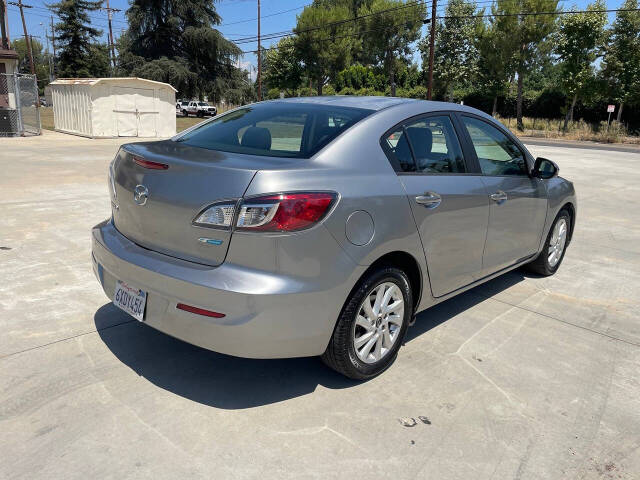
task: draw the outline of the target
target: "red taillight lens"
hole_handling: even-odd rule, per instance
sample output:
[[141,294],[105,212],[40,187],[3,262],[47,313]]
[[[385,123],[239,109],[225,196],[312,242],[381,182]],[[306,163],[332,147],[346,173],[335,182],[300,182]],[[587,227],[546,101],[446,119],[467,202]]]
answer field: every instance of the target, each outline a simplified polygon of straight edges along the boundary
[[204,309],[180,303],[179,302],[176,306],[177,309],[183,310],[192,313],[210,317],[217,318],[221,318],[225,317],[225,314]]
[[161,170],[165,170],[169,168],[169,165],[162,163],[150,161],[138,156],[134,156],[133,159],[136,164],[144,168],[151,169]]
[[337,197],[335,193],[325,192],[310,192],[306,193],[288,193],[252,198],[243,203],[237,221],[237,228],[256,231],[289,232],[309,228],[323,218],[335,201]]

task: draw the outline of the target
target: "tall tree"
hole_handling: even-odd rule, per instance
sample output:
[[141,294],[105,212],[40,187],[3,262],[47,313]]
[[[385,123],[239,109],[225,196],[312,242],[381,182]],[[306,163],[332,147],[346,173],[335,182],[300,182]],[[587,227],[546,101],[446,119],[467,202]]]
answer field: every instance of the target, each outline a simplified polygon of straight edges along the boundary
[[506,94],[507,87],[509,80],[513,73],[513,59],[515,51],[513,43],[499,29],[496,23],[496,17],[491,17],[488,23],[483,23],[481,30],[478,36],[478,87],[487,92],[493,98],[492,115],[495,116],[497,112],[498,97]]
[[350,20],[349,9],[344,6],[316,6],[312,5],[306,7],[297,18],[297,24],[293,31],[297,34],[295,38],[295,48],[299,57],[303,63],[307,74],[312,78],[316,79],[318,95],[322,95],[323,86],[330,80],[335,80],[338,73],[351,63],[352,51],[357,44],[358,40],[353,34],[353,20]]
[[[40,80],[48,79],[49,77],[48,63],[49,59],[47,55],[43,50],[43,47],[41,42],[34,38],[33,37],[31,44],[33,57],[37,78]],[[30,67],[28,53],[28,49],[24,38],[19,38],[12,42],[12,47],[18,54],[18,70],[22,73],[30,73]]]
[[91,26],[91,20],[89,14],[100,9],[102,2],[86,0],[63,0],[49,6],[50,10],[61,19],[55,26],[55,38],[58,54],[56,69],[59,77],[85,77],[98,76],[92,65],[92,45],[96,43],[102,32]]
[[639,4],[638,0],[626,0],[619,8],[636,11],[623,11],[617,12],[616,19],[608,33],[608,40],[606,44],[602,66],[602,73],[610,87],[613,97],[619,104],[616,120],[621,121],[623,107],[627,104],[635,104],[640,103],[640,11],[638,11]]
[[606,8],[603,0],[596,0],[596,2],[588,5],[585,13],[579,13],[564,15],[559,22],[559,29],[555,37],[555,50],[560,61],[561,85],[569,100],[563,128],[566,132],[569,121],[573,121],[573,114],[576,103],[580,94],[591,84],[594,77],[594,68],[593,63],[597,57],[597,53],[601,48],[605,33],[604,28],[607,22],[606,13],[599,12]]
[[412,52],[411,45],[419,39],[425,13],[425,3],[406,2],[402,0],[373,0],[370,5],[361,8],[361,15],[371,15],[365,18],[366,26],[363,35],[363,50],[370,63],[382,66],[387,73],[392,96],[395,96],[395,77],[397,65],[397,58],[409,64],[409,56]]
[[[466,0],[450,0],[446,7],[444,21],[437,26],[436,33],[436,43],[434,69],[434,73],[443,86],[449,101],[453,102],[454,88],[470,83],[478,75],[478,39],[482,30],[483,23],[480,17],[475,17],[476,11],[476,3]],[[419,44],[423,59],[423,64],[427,65],[429,53],[429,40],[426,36]]]
[[523,90],[524,79],[535,62],[539,60],[540,48],[546,38],[557,29],[557,20],[555,15],[532,15],[541,12],[558,12],[558,0],[496,0],[496,4],[491,8],[494,14],[503,15],[497,17],[495,24],[497,29],[517,47],[514,54],[515,68],[517,79],[517,101],[516,105],[517,127],[520,131],[524,129],[522,120]]
[[211,27],[220,23],[220,17],[216,11],[213,0],[133,0],[127,14],[129,29],[119,43],[118,72],[140,76],[170,83],[186,96],[213,94],[219,93],[217,89],[232,79],[236,69],[237,56],[241,53],[239,48],[229,41],[217,30]]
[[266,56],[264,79],[269,88],[277,88],[281,90],[293,91],[300,85],[302,78],[302,67],[296,55],[295,42],[291,37],[285,37],[279,41],[275,47],[267,51]]

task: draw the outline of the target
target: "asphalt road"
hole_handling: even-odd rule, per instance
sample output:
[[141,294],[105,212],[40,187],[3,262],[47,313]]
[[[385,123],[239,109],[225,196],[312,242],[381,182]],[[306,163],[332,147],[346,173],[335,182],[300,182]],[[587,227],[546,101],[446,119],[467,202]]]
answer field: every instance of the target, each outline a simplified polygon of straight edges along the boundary
[[0,479],[244,478],[553,479],[638,479],[640,468],[640,202],[639,152],[531,144],[532,153],[558,161],[562,174],[575,182],[579,198],[577,229],[559,273],[545,279],[515,271],[420,314],[395,365],[380,377],[365,383],[351,382],[328,370],[315,358],[263,361],[232,358],[188,345],[140,324],[109,304],[91,271],[89,229],[109,215],[106,169],[120,142],[113,140],[91,140],[47,132],[39,138],[0,139],[0,362]]

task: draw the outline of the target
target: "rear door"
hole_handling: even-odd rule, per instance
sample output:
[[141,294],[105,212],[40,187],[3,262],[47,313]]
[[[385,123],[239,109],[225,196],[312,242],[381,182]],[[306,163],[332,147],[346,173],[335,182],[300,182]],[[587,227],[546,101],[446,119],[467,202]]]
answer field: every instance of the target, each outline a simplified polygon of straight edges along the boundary
[[464,114],[459,117],[464,126],[482,174],[482,178],[490,204],[489,225],[483,260],[483,277],[511,265],[536,253],[539,245],[547,210],[546,188],[540,179],[530,177],[526,154],[511,137],[509,133],[481,117]]
[[392,162],[404,186],[423,245],[433,295],[438,298],[475,281],[481,273],[483,248],[487,232],[489,203],[481,177],[472,171],[465,159],[452,117],[446,113],[437,113],[411,119],[389,131],[383,139],[382,145]]

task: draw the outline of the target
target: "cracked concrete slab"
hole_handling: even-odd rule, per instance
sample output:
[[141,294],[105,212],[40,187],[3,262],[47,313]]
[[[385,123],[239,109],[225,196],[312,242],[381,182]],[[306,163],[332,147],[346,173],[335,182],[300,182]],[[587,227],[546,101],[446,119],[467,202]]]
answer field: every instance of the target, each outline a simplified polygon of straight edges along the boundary
[[532,153],[556,160],[563,174],[575,182],[579,198],[578,226],[562,267],[553,278],[537,278],[516,270],[420,314],[394,366],[383,375],[364,384],[343,379],[313,358],[263,361],[233,358],[191,346],[138,323],[109,304],[91,273],[89,228],[109,215],[105,168],[119,146],[118,140],[92,140],[47,132],[40,138],[0,139],[0,328],[0,478],[302,478],[565,479],[634,479],[640,471],[640,222],[638,152],[531,145]]

